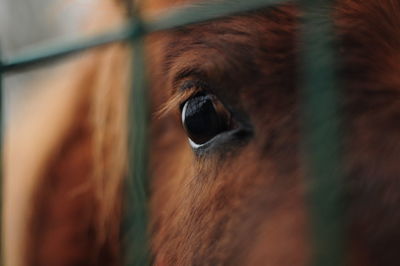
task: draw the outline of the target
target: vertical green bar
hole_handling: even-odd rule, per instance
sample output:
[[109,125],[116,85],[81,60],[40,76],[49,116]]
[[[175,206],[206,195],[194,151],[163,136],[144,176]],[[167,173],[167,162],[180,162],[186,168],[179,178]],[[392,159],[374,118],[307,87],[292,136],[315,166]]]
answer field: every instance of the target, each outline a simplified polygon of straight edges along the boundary
[[337,79],[335,74],[337,65],[335,61],[334,38],[335,34],[331,17],[330,1],[312,0],[302,0],[302,11],[304,11],[304,18],[301,35],[302,43],[301,64],[302,68],[303,88],[301,92],[303,113],[303,140],[308,177],[309,201],[313,247],[314,251],[312,265],[317,266],[338,266],[345,265],[345,227],[343,214],[343,177],[341,161],[341,154],[339,106],[339,88]]
[[148,145],[149,138],[148,93],[146,87],[145,55],[143,38],[139,38],[131,41],[132,45],[133,63],[132,87],[130,91],[128,121],[129,125],[128,144],[129,153],[128,160],[128,175],[125,188],[124,211],[124,219],[122,228],[124,248],[124,265],[129,266],[144,266],[149,265],[148,220]]
[[3,150],[4,128],[4,124],[3,99],[3,93],[4,95],[3,86],[4,82],[3,78],[4,78],[2,58],[1,57],[2,55],[0,50],[0,265],[4,265],[4,245],[3,241],[4,239],[4,227],[3,229],[4,221],[4,217],[3,213],[4,209],[3,207],[4,201],[4,196],[3,198],[4,193],[3,166]]

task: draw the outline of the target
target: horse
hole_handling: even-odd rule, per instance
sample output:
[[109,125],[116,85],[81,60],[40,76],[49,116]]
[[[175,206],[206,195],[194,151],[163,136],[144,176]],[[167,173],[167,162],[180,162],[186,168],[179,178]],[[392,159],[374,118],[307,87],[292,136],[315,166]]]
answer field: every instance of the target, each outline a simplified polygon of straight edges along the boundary
[[[151,120],[150,133],[150,249],[154,265],[269,265],[274,266],[309,265],[312,259],[311,226],[307,200],[306,171],[302,161],[301,144],[300,91],[299,81],[302,71],[299,56],[302,43],[299,37],[302,12],[297,4],[289,3],[153,34],[146,39],[146,54],[150,84]],[[117,43],[86,52],[81,56],[67,62],[57,74],[35,86],[43,88],[23,109],[21,117],[10,123],[5,134],[5,185],[4,236],[6,265],[22,266],[123,265],[123,255],[121,251],[124,179],[129,162],[127,158],[127,117],[130,69],[129,44]],[[400,114],[399,90],[400,86],[400,2],[396,0],[337,0],[327,9],[332,14],[339,56],[340,106],[343,113],[343,146],[346,236],[345,260],[349,266],[399,265],[400,193],[399,164],[400,148],[398,119]],[[115,0],[100,0],[88,20],[87,31],[92,33],[107,30],[127,19],[126,2]],[[148,0],[140,4],[144,14],[155,14],[181,4],[197,5],[203,1],[185,0]],[[317,13],[327,11],[322,8],[312,11]]]

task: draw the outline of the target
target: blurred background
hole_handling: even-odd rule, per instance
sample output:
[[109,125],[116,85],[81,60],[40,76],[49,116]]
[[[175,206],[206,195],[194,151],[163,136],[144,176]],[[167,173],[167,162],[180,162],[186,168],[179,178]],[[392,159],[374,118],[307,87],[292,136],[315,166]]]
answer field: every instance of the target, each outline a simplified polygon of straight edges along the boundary
[[[16,55],[22,51],[40,44],[59,39],[73,39],[78,37],[82,34],[80,27],[86,14],[89,10],[96,0],[0,0],[0,45],[2,57],[7,58],[11,56]],[[18,108],[25,103],[33,92],[33,88],[39,89],[32,85],[36,80],[52,73],[54,65],[41,68],[16,74],[7,74],[4,80],[5,92],[5,100],[4,98],[6,121],[18,113]]]

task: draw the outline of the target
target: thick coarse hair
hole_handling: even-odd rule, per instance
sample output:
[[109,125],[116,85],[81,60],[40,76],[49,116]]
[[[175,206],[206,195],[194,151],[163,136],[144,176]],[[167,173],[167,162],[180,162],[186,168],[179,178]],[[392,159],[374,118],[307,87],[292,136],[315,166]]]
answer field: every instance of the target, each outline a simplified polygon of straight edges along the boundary
[[[59,67],[51,77],[35,85],[37,93],[10,124],[6,131],[5,178],[5,252],[6,265],[98,265],[107,261],[113,266],[118,261],[121,185],[126,166],[126,97],[129,68],[129,51],[125,44],[114,44],[104,48],[91,50]],[[125,12],[120,4],[112,1],[98,1],[97,7],[85,26],[88,33],[95,33],[114,28],[124,20]]]

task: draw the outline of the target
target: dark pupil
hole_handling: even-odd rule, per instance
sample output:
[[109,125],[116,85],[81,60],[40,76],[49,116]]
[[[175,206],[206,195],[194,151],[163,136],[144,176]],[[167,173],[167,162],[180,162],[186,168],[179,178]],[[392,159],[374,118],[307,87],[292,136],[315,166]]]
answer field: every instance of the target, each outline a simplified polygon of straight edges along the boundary
[[216,111],[212,99],[208,94],[204,96],[198,96],[194,98],[190,99],[186,102],[186,108],[184,116],[184,126],[187,132],[190,139],[197,144],[202,144],[206,142],[218,134],[226,130],[227,128],[227,122],[225,117],[221,117]]

